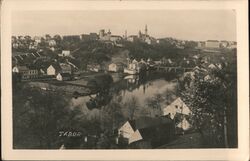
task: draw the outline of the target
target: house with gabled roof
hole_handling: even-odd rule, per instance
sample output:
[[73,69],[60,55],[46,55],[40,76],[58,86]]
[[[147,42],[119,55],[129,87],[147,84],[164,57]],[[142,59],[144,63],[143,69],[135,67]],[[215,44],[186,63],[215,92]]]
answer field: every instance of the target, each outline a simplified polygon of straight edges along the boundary
[[217,68],[216,65],[212,64],[208,65],[208,68],[211,69],[216,69]]
[[30,79],[37,78],[38,76],[38,71],[36,67],[32,66],[14,66],[12,70],[13,73],[17,73],[20,74],[22,79]]
[[61,70],[61,68],[59,64],[55,63],[52,64],[47,67],[47,75],[57,75]]
[[191,126],[187,119],[190,115],[192,113],[190,109],[179,96],[178,98],[169,105],[164,108],[163,110],[163,114],[164,116],[168,116],[173,120],[175,120],[178,127],[182,129],[183,130],[188,130]]
[[126,140],[127,144],[131,144],[135,142],[142,141],[149,141],[149,142],[153,141],[155,142],[156,140],[165,138],[167,140],[175,133],[174,130],[174,121],[166,117],[158,117],[154,118],[148,117],[142,117],[135,120],[130,120],[125,122],[118,130],[118,137],[120,137]]
[[163,111],[164,114],[162,115],[170,115],[170,118],[173,119],[174,119],[174,118],[176,114],[177,113],[185,115],[187,115],[191,114],[191,111],[188,106],[184,103],[180,97],[179,97],[169,105],[164,108]]

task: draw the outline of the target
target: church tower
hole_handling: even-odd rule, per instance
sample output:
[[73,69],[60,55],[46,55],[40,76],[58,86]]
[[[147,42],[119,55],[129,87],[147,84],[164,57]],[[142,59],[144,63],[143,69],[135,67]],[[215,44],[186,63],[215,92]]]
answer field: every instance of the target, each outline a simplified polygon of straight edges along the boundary
[[147,24],[146,26],[145,24],[145,36],[149,35],[148,34]]
[[127,39],[127,30],[125,30],[125,33],[124,38]]

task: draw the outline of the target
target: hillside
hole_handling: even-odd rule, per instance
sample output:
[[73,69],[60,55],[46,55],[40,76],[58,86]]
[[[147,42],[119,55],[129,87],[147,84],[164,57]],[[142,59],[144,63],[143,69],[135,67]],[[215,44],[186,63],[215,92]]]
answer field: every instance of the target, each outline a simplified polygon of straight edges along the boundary
[[193,49],[181,49],[171,46],[165,44],[161,44],[149,45],[145,43],[139,42],[120,42],[124,47],[118,47],[111,43],[98,41],[89,41],[87,42],[81,42],[77,48],[77,51],[72,55],[75,59],[75,63],[82,69],[86,69],[87,64],[98,64],[103,65],[107,64],[111,62],[121,62],[126,63],[126,58],[134,58],[138,60],[142,59],[146,60],[149,58],[153,60],[160,60],[164,57],[165,58],[169,58],[177,62],[181,61],[185,56],[185,58],[190,57],[198,53],[200,51]]

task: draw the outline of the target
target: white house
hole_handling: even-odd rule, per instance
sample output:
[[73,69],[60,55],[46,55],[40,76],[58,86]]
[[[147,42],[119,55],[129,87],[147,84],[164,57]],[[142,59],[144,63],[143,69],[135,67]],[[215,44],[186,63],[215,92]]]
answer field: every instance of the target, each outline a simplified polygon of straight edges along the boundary
[[70,51],[68,50],[62,50],[62,53],[57,55],[64,57],[70,56]]
[[56,75],[56,69],[52,66],[54,65],[50,65],[47,69],[47,75]]
[[187,115],[191,114],[191,111],[187,105],[182,101],[180,97],[178,98],[169,105],[164,108],[163,111],[163,115],[170,115],[170,118],[173,119],[174,119],[174,118],[177,113],[185,115]]
[[141,117],[135,120],[131,120],[124,123],[118,130],[118,137],[126,140],[128,144],[142,140],[147,140],[162,139],[160,138],[155,138],[156,135],[158,135],[162,137],[169,137],[169,134],[174,133],[174,123],[170,118],[164,117],[150,118],[152,117]]
[[132,124],[134,124],[130,121],[126,121],[128,122],[124,122],[126,123],[122,125],[118,130],[118,136],[122,136],[124,138],[129,139],[131,136],[135,131],[135,130]]
[[56,64],[51,64],[47,69],[47,75],[57,75],[61,70],[61,69],[60,65]]
[[211,69],[216,69],[217,67],[213,64],[211,64],[207,67]]
[[138,62],[135,58],[132,62],[132,63],[129,64],[129,69],[137,69],[138,65]]
[[176,100],[169,105],[163,109],[164,116],[169,115],[172,120],[176,117],[177,114],[182,116],[180,121],[177,125],[178,128],[180,128],[185,131],[186,130],[188,130],[191,126],[189,122],[187,121],[186,116],[190,115],[191,114],[191,110],[189,108],[181,99],[182,98],[177,98]]
[[115,72],[122,71],[122,64],[118,63],[111,63],[110,65],[109,63],[108,70],[108,71]]
[[133,74],[139,73],[141,68],[139,65],[139,63],[135,58],[131,63],[131,61],[129,58],[128,61],[127,68],[124,68],[124,73]]

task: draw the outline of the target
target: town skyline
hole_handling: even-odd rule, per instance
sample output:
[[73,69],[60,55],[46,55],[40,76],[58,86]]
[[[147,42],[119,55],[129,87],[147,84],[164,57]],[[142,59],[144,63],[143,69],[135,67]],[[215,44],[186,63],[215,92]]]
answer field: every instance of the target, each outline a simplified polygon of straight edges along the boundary
[[[187,10],[185,11],[130,11],[128,14],[127,11],[45,11],[31,11],[13,12],[12,19],[12,30],[13,36],[25,35],[36,36],[44,36],[46,33],[52,36],[57,34],[62,36],[67,35],[77,35],[93,33],[99,33],[100,29],[110,30],[113,35],[118,35],[123,36],[127,30],[127,36],[134,35],[138,35],[139,30],[143,33],[146,24],[148,28],[148,34],[158,39],[159,38],[172,37],[177,39],[186,40],[202,41],[209,40],[219,40],[236,41],[236,19],[234,11],[228,10],[221,11],[217,10],[209,11],[195,11]],[[79,20],[89,19],[91,14],[91,20],[85,21],[81,21]],[[30,28],[33,24],[38,24],[34,27]],[[187,17],[193,17],[191,19]]]

